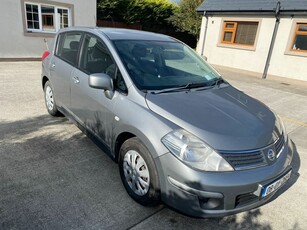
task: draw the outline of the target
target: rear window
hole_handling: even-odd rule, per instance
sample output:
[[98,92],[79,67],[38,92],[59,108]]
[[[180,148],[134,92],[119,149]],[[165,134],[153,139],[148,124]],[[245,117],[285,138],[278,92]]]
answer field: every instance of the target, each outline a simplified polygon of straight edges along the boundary
[[80,45],[81,41],[82,33],[78,32],[72,32],[68,33],[63,33],[58,36],[56,52],[56,56],[57,56],[75,66],[77,62],[78,52]]

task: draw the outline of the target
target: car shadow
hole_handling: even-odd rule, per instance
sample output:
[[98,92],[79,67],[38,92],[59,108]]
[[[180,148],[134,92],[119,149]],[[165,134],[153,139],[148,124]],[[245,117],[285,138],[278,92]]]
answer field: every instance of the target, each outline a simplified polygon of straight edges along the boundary
[[156,212],[162,206],[145,208],[134,201],[129,197],[122,185],[118,171],[118,165],[105,154],[73,124],[64,117],[52,117],[47,114],[14,121],[0,120],[0,229],[102,229],[126,229]]

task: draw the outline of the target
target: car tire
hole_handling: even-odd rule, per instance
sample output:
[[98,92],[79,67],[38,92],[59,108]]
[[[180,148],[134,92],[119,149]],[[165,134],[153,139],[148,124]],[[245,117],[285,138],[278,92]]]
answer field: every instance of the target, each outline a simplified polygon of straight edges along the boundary
[[125,188],[128,193],[134,200],[142,205],[147,206],[154,206],[160,203],[160,190],[159,185],[158,174],[155,166],[154,161],[149,152],[142,142],[138,138],[134,137],[134,138],[129,139],[123,143],[120,149],[119,156],[119,168],[121,179]]
[[57,116],[61,115],[57,108],[57,107],[54,96],[54,92],[52,87],[49,81],[47,81],[44,86],[44,93],[45,103],[48,113],[53,116]]

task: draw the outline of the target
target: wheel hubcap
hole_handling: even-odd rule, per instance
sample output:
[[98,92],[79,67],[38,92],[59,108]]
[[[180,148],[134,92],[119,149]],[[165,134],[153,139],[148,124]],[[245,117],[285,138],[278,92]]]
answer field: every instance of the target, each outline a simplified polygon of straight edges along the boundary
[[53,94],[52,90],[50,86],[47,86],[46,89],[46,93],[45,97],[46,99],[46,103],[48,110],[53,110],[54,102]]
[[131,189],[132,189],[134,193],[140,196],[143,196],[148,192],[149,188],[150,180],[149,171],[147,165],[145,161],[139,153],[133,150],[129,150],[125,155],[124,157],[123,166],[124,173],[126,181]]

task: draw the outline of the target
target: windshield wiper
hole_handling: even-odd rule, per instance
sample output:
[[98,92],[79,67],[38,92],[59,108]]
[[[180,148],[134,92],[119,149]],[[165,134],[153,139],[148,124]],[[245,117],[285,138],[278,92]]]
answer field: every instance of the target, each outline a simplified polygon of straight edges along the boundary
[[173,92],[178,92],[184,90],[189,90],[195,88],[212,88],[212,87],[210,84],[209,86],[205,83],[188,83],[188,84],[181,86],[170,88],[168,88],[164,89],[151,92],[153,94],[157,94]]
[[214,87],[218,86],[218,89],[222,83],[228,83],[221,77],[220,77],[218,78],[211,83],[213,84],[209,85]]

